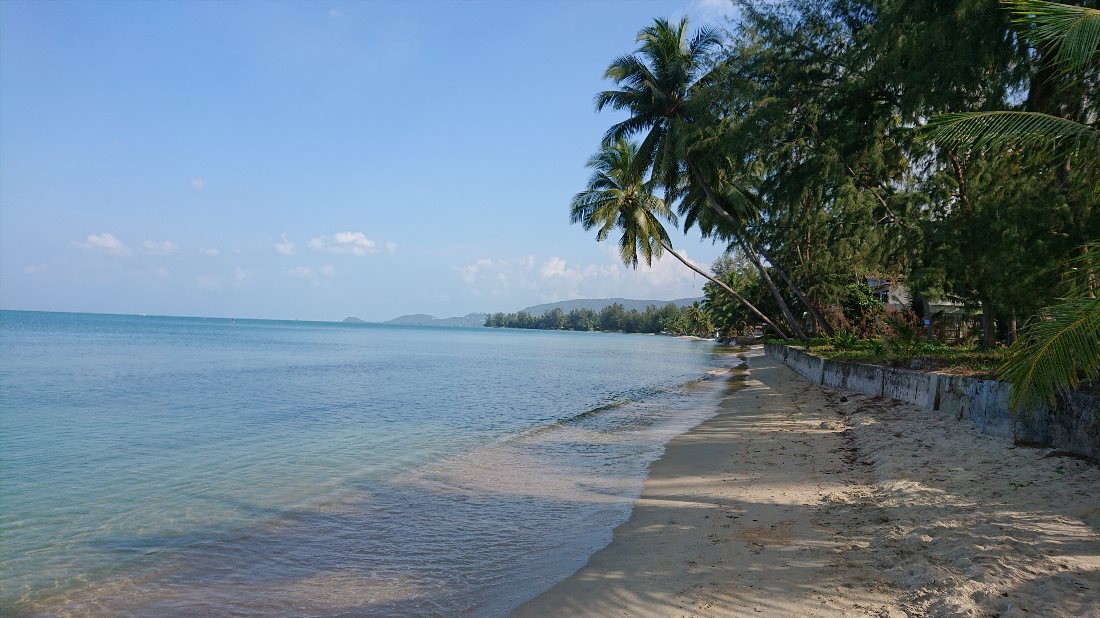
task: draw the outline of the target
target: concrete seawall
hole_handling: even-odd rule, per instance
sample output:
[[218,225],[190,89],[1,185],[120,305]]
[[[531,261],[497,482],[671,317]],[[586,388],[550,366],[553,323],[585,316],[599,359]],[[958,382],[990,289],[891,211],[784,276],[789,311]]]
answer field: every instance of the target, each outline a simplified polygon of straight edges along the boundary
[[1082,393],[1059,395],[1056,407],[1043,406],[1013,414],[1009,406],[1009,384],[997,381],[946,374],[827,360],[796,347],[766,344],[765,353],[814,383],[837,389],[843,389],[874,396],[883,396],[912,404],[926,411],[970,420],[981,432],[1010,439],[1014,442],[1050,447],[1100,462],[1100,398]]

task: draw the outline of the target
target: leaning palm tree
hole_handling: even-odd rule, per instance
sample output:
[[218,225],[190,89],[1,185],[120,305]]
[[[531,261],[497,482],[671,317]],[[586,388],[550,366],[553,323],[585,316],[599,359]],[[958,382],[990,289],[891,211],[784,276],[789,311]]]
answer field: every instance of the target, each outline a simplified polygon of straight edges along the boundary
[[714,283],[759,317],[781,337],[787,338],[787,334],[769,318],[734,289],[691,262],[674,250],[662,219],[675,223],[676,217],[666,202],[652,193],[653,183],[645,181],[645,166],[637,164],[641,154],[637,146],[622,138],[602,147],[586,164],[594,171],[585,190],[575,195],[571,204],[571,223],[581,223],[585,230],[597,228],[597,241],[606,240],[614,230],[620,230],[619,253],[624,264],[636,269],[640,258],[647,266],[667,252],[686,266]]
[[[1013,409],[1043,401],[1053,403],[1059,390],[1076,387],[1083,376],[1097,376],[1100,372],[1100,301],[1096,293],[1096,274],[1100,269],[1100,242],[1086,244],[1075,264],[1076,277],[1062,302],[1043,310],[1028,323],[1021,336],[1009,349],[1000,373],[1012,383],[1011,398]],[[1100,130],[1094,118],[1091,125],[1042,113],[1017,111],[993,111],[948,114],[932,117],[924,137],[948,148],[978,150],[1026,149],[1048,153],[1051,159],[1060,157],[1081,158],[1088,164],[1100,160]],[[1100,64],[1100,10],[1037,0],[1011,0],[1005,2],[1024,34],[1046,49],[1046,55],[1055,71],[1065,77],[1093,73]]]
[[[689,41],[687,17],[674,24],[666,19],[655,19],[653,24],[642,29],[636,39],[641,44],[635,53],[616,58],[606,70],[605,77],[613,80],[620,89],[600,92],[595,98],[598,111],[608,107],[629,112],[629,118],[611,126],[603,137],[605,145],[639,133],[645,134],[640,146],[639,166],[652,168],[652,178],[665,187],[669,199],[685,184],[695,187],[705,199],[705,203],[723,220],[741,248],[757,268],[792,330],[800,337],[805,336],[785,300],[760,260],[761,248],[752,246],[743,235],[732,231],[744,229],[747,220],[723,206],[719,193],[740,192],[748,196],[749,190],[729,177],[726,187],[717,187],[710,168],[700,160],[701,154],[693,149],[692,129],[709,114],[700,92],[720,69],[720,65],[708,68],[708,56],[720,43],[720,37],[714,29],[700,28]],[[830,330],[828,324],[799,287],[783,273],[794,291],[826,331]],[[774,261],[768,260],[775,268],[780,269]]]

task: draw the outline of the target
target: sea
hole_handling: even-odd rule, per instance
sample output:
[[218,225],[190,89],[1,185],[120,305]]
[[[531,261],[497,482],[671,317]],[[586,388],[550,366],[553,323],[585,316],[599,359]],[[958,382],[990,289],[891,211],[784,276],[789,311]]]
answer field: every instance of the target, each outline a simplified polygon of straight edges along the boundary
[[502,615],[568,576],[611,540],[613,528],[627,519],[651,464],[671,439],[714,414],[728,377],[743,361],[728,349],[710,342],[661,336],[312,322],[0,311],[0,616],[407,616]]

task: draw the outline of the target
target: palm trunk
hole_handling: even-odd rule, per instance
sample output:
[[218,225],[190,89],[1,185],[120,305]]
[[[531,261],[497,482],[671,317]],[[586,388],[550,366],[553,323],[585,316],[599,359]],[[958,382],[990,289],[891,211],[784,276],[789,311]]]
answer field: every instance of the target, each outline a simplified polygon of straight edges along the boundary
[[674,250],[670,244],[662,243],[664,250],[671,254],[682,263],[686,266],[715,284],[728,293],[736,300],[747,308],[759,317],[779,335],[782,339],[789,339],[789,336],[770,319],[740,294],[734,290],[728,285],[704,270],[691,263]]
[[989,349],[993,348],[996,343],[996,338],[994,328],[994,320],[992,303],[983,299],[981,303],[983,339],[982,340],[984,348]]
[[756,249],[758,254],[773,265],[776,269],[780,276],[811,314],[818,326],[826,335],[831,337],[835,335],[835,331],[825,318],[817,306],[812,302],[801,288],[778,263],[773,260],[762,250]]
[[[774,297],[785,320],[790,326],[796,337],[800,339],[806,339],[805,334],[791,312],[789,307],[783,298],[777,287],[755,253],[749,249],[744,241],[738,237],[738,241],[746,255],[758,270],[764,282]],[[721,206],[709,185],[704,181],[694,166],[689,164],[689,171],[702,189],[706,197],[708,206],[716,213],[731,224],[735,230],[741,223]]]
[[1090,244],[1086,244],[1080,249],[1084,260],[1083,264],[1088,270],[1087,274],[1085,278],[1086,284],[1086,292],[1089,298],[1097,298],[1098,276],[1092,266],[1095,261],[1088,258],[1090,248]]
[[775,299],[785,320],[790,326],[796,337],[800,339],[806,339],[805,333],[802,329],[800,324],[791,311],[768,272],[757,255],[744,239],[738,238],[737,241],[742,250],[758,270],[767,286]]

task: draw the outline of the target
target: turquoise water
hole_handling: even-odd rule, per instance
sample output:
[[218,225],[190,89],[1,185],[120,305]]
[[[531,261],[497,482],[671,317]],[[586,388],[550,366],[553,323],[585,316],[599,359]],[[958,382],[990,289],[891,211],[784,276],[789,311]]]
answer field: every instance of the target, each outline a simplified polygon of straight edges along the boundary
[[707,372],[737,362],[714,344],[655,336],[26,312],[0,311],[0,613],[102,615],[501,614],[579,567],[627,515],[647,467],[668,439],[709,415]]

